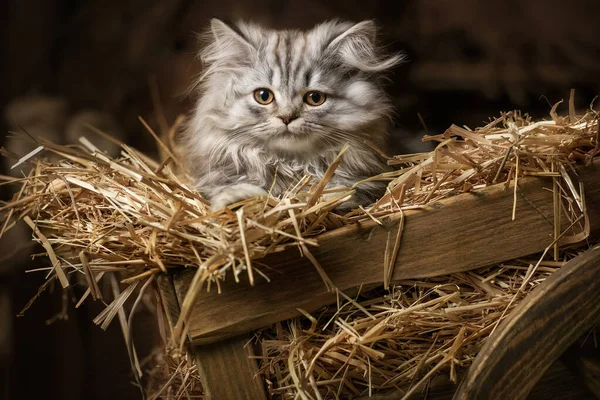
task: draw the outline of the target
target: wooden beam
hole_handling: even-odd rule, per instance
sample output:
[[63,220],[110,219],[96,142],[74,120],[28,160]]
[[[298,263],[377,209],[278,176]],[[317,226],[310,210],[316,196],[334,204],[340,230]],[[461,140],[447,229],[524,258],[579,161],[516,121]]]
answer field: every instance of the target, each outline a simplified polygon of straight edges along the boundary
[[[194,346],[192,350],[197,365],[206,399],[210,400],[249,399],[266,400],[266,393],[263,380],[257,375],[258,365],[254,357],[254,352],[249,336],[243,335],[236,338],[227,339],[220,342],[205,346]],[[180,314],[179,301],[176,295],[174,283],[170,275],[158,275],[157,282],[161,298],[161,303],[165,313],[171,334]]]
[[167,274],[163,275],[159,274],[156,280],[160,295],[161,307],[162,305],[169,329],[169,333],[172,335],[175,326],[178,320],[180,313],[179,301],[177,297],[173,281],[172,276]]
[[263,400],[267,399],[262,376],[257,374],[258,368],[256,359],[252,358],[254,354],[248,335],[243,335],[239,337],[227,339],[215,344],[200,346],[196,346],[195,351],[196,361],[207,400],[223,400],[242,399]]
[[525,399],[535,384],[540,379],[551,364],[574,342],[600,321],[600,244],[575,258],[547,279],[523,300],[510,316],[486,342],[455,395],[455,399],[467,400],[474,399]]
[[[504,185],[497,185],[478,192],[459,195],[428,206],[421,210],[405,211],[404,229],[392,280],[436,276],[477,268],[543,251],[553,241],[552,206],[551,180],[531,178],[520,180],[516,203],[516,219],[512,222],[513,190],[505,190]],[[300,315],[296,308],[312,311],[336,301],[336,295],[328,291],[313,265],[293,247],[282,253],[271,255],[260,261],[271,268],[264,270],[272,282],[259,279],[252,288],[244,277],[238,285],[230,277],[222,286],[223,293],[219,295],[214,291],[201,293],[189,323],[190,338],[196,343],[209,343],[256,329],[282,320]],[[342,228],[322,235],[318,237],[319,247],[309,249],[339,290],[350,293],[361,285],[381,285],[383,281],[383,259],[387,240],[393,241],[397,233],[399,215],[389,217],[385,226],[380,226],[371,221]],[[579,169],[579,179],[584,183],[587,204],[593,233],[600,232],[600,162],[596,161],[593,166]],[[180,299],[185,295],[194,272],[187,270],[175,275],[174,282]]]

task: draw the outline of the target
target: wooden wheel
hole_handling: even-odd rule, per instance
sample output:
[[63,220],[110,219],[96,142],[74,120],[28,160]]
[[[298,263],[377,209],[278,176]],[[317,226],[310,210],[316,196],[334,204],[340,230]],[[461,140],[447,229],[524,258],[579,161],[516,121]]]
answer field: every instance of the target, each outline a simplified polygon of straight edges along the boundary
[[600,320],[600,245],[597,245],[569,262],[566,266],[552,275],[524,299],[511,315],[488,340],[479,354],[456,393],[453,399],[525,399],[535,384],[539,380],[550,365],[574,342]]

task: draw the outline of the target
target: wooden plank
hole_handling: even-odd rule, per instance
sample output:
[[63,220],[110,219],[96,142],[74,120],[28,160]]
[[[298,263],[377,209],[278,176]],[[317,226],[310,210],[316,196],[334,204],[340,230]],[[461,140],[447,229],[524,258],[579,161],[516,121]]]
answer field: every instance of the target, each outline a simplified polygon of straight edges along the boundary
[[[193,347],[194,356],[207,400],[249,399],[266,400],[266,394],[263,380],[257,375],[258,365],[254,357],[254,351],[250,343],[250,336],[242,335],[235,338],[225,339],[219,342],[208,345],[199,345]],[[167,319],[171,334],[180,314],[180,303],[183,299],[176,296],[182,292],[177,289],[178,282],[173,280],[170,275],[159,275],[157,279],[162,303]]]
[[462,400],[478,399],[525,399],[535,384],[540,379],[551,364],[574,342],[600,321],[600,244],[577,257],[547,279],[523,300],[510,316],[486,342],[453,398]]
[[239,337],[226,339],[216,344],[196,346],[195,351],[196,362],[198,367],[202,383],[208,400],[252,399],[261,400],[267,400],[263,378],[255,373],[259,370],[255,359],[250,357],[255,356],[246,334]]
[[[194,355],[207,400],[234,399],[266,399],[264,384],[261,378],[257,377],[258,365],[254,357],[254,352],[247,335],[243,335],[236,338],[231,338],[210,345],[193,347]],[[177,298],[176,285],[170,275],[159,275],[157,281],[161,297],[161,302],[164,309],[171,333],[180,315],[179,303],[182,299]]]
[[[505,190],[504,185],[497,185],[476,193],[459,195],[429,206],[424,209],[405,212],[405,225],[400,248],[392,278],[396,280],[440,275],[463,271],[540,252],[552,242],[552,193],[545,189],[553,187],[550,179],[521,179],[517,199],[516,220],[512,222],[513,190]],[[296,249],[292,248],[285,252],[267,257],[260,261],[272,268],[265,271],[271,280],[270,284],[260,278],[252,288],[243,275],[238,285],[230,278],[222,286],[223,294],[219,295],[214,291],[200,295],[189,323],[190,338],[196,343],[208,343],[249,331],[289,318],[300,315],[296,308],[312,311],[335,301],[336,295],[327,291],[322,280],[309,260],[300,257]],[[339,290],[349,293],[360,285],[380,285],[383,281],[383,260],[387,237],[394,239],[398,228],[399,216],[391,216],[385,228],[371,221],[343,228],[318,236],[319,247],[310,250]],[[593,232],[600,232],[600,162],[596,161],[594,165],[580,170],[579,175],[586,188],[586,200]],[[194,271],[184,271],[174,277],[179,298],[186,293]]]
[[180,314],[179,300],[178,300],[173,282],[172,275],[161,275],[159,274],[156,279],[159,290],[161,303],[169,328],[170,334],[172,334]]

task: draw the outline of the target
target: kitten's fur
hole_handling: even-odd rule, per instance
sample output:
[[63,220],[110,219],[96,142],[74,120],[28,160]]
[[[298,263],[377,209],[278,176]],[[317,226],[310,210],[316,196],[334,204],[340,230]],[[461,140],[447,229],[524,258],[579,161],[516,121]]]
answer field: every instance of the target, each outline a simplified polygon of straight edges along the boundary
[[[356,24],[334,21],[321,24],[309,31],[286,30],[282,31],[264,29],[253,24],[245,23],[230,26],[217,19],[212,19],[209,43],[200,54],[206,68],[198,83],[202,93],[188,124],[184,137],[190,165],[199,187],[212,201],[213,210],[249,197],[264,195],[273,186],[272,195],[280,195],[307,172],[320,177],[345,143],[350,146],[328,187],[350,187],[358,181],[382,172],[386,162],[366,142],[385,149],[391,104],[380,84],[381,74],[401,61],[401,55],[386,56],[376,44],[376,26],[371,20]],[[382,194],[385,184],[375,182],[358,185],[353,205],[373,200]],[[326,93],[326,100],[321,106],[311,106],[303,102],[303,96],[310,89]],[[253,93],[258,88],[269,88],[276,98],[271,104],[261,105],[255,99]],[[287,125],[281,119],[292,114],[296,119]]]

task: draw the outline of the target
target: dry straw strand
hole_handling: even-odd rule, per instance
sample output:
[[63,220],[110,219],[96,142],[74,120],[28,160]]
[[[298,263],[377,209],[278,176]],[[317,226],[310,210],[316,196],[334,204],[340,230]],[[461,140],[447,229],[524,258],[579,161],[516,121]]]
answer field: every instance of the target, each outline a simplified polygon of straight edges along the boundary
[[[326,184],[343,158],[344,147],[324,178],[306,191],[314,178],[304,177],[281,198],[249,199],[237,204],[237,211],[230,208],[210,214],[207,201],[195,191],[178,160],[178,151],[172,146],[174,130],[162,142],[149,126],[166,157],[160,163],[123,143],[120,156],[112,158],[83,138],[78,145],[63,146],[38,139],[36,153],[16,157],[20,165],[34,165],[31,175],[21,178],[1,177],[20,188],[13,198],[0,207],[3,224],[1,235],[6,234],[18,219],[24,219],[51,260],[47,281],[58,280],[65,289],[74,275],[85,274],[89,289],[83,297],[101,298],[98,282],[117,273],[125,289],[96,320],[106,326],[138,286],[153,276],[173,269],[190,268],[198,270],[181,306],[181,317],[173,333],[182,349],[186,317],[191,314],[198,291],[221,286],[222,281],[247,273],[250,280],[268,279],[269,271],[261,271],[259,259],[294,246],[311,261],[331,291],[336,287],[309,248],[318,245],[317,234],[369,219],[384,223],[384,218],[404,210],[418,208],[464,191],[476,191],[497,183],[511,185],[515,197],[519,195],[519,180],[526,176],[551,177],[555,202],[555,222],[565,216],[569,222],[563,230],[555,224],[554,240],[549,250],[555,260],[565,260],[557,248],[586,239],[589,229],[583,191],[571,170],[575,159],[589,163],[598,153],[598,113],[592,109],[578,115],[571,99],[568,116],[560,117],[555,104],[548,120],[535,121],[518,111],[509,111],[473,130],[454,125],[440,135],[427,135],[424,139],[438,144],[430,153],[392,156],[388,161],[396,170],[371,178],[389,181],[387,193],[374,204],[341,216],[333,211],[352,194],[352,188],[328,193]],[[401,245],[403,224],[390,235],[383,280],[388,290],[379,289],[355,298],[340,297],[340,307],[314,312],[312,320],[297,319],[262,332],[263,373],[270,382],[274,398],[334,398],[390,390],[419,390],[415,380],[447,372],[454,380],[458,371],[467,367],[488,335],[517,303],[556,268],[541,258],[531,263],[517,261],[460,274],[398,283],[391,282],[393,264]],[[58,163],[32,157],[49,152],[62,158]],[[191,378],[175,363],[182,385],[188,385]],[[518,210],[512,209],[513,218],[519,218]]]

